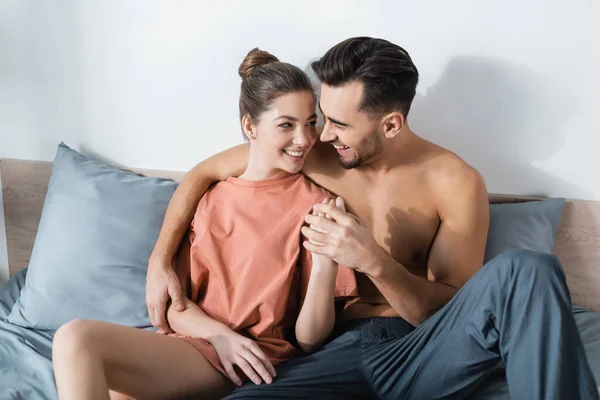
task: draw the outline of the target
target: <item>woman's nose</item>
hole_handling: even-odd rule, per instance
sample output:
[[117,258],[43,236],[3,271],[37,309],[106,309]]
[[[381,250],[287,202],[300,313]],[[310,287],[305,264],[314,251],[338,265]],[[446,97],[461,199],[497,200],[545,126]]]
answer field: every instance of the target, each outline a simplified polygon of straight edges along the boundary
[[294,135],[293,143],[298,146],[307,146],[310,142],[310,133],[308,129],[299,129],[295,136]]

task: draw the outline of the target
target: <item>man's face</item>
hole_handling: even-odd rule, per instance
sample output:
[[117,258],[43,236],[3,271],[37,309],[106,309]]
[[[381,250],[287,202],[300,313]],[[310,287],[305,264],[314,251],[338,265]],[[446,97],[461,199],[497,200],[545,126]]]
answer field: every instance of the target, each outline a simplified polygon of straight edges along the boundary
[[379,119],[373,119],[365,112],[358,110],[362,99],[363,83],[355,81],[340,87],[334,87],[323,84],[321,90],[321,96],[319,105],[324,116],[325,124],[320,137],[321,141],[331,143],[336,149],[338,153],[338,161],[341,166],[346,169],[354,168],[369,162],[381,152],[382,144],[382,135],[379,131]]

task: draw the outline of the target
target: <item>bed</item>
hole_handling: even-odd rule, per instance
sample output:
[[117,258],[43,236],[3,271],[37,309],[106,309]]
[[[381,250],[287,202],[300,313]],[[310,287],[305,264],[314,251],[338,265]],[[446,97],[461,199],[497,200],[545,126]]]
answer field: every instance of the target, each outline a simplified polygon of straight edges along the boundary
[[[52,163],[3,159],[0,163],[0,173],[4,206],[10,281],[0,288],[0,399],[56,399],[51,360],[51,349],[53,330],[27,328],[6,322],[7,316],[18,299],[27,276],[27,268],[29,264],[49,182],[52,172]],[[596,380],[600,383],[600,314],[595,313],[600,310],[600,203],[587,201],[567,200],[563,209],[555,245],[554,252],[563,264],[574,305],[573,310]],[[477,392],[474,397],[479,399],[494,400],[508,399],[506,383],[503,377],[503,372],[500,368]],[[540,199],[536,197],[523,197],[490,195],[490,203],[516,203]],[[184,173],[144,170],[135,172],[145,175],[177,180],[182,177]]]

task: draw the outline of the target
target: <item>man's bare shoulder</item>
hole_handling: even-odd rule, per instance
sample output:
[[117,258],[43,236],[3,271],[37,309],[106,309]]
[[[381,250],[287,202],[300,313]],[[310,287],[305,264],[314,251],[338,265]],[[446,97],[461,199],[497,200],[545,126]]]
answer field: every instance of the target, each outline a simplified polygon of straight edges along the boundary
[[459,156],[453,152],[440,146],[430,143],[428,152],[429,152],[426,163],[426,176],[432,191],[440,195],[442,199],[451,199],[469,194],[480,195],[487,192],[483,178],[478,171]]

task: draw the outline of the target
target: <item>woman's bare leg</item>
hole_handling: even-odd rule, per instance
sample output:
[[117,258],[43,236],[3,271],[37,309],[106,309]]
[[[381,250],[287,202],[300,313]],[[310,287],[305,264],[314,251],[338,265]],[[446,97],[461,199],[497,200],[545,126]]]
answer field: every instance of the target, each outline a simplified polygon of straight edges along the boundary
[[82,399],[109,399],[109,389],[139,399],[178,399],[201,395],[205,398],[219,398],[233,390],[234,385],[211,365],[192,345],[180,339],[133,328],[96,321],[77,320],[68,323],[59,329],[54,338],[53,351],[53,361],[59,397],[61,400]]

